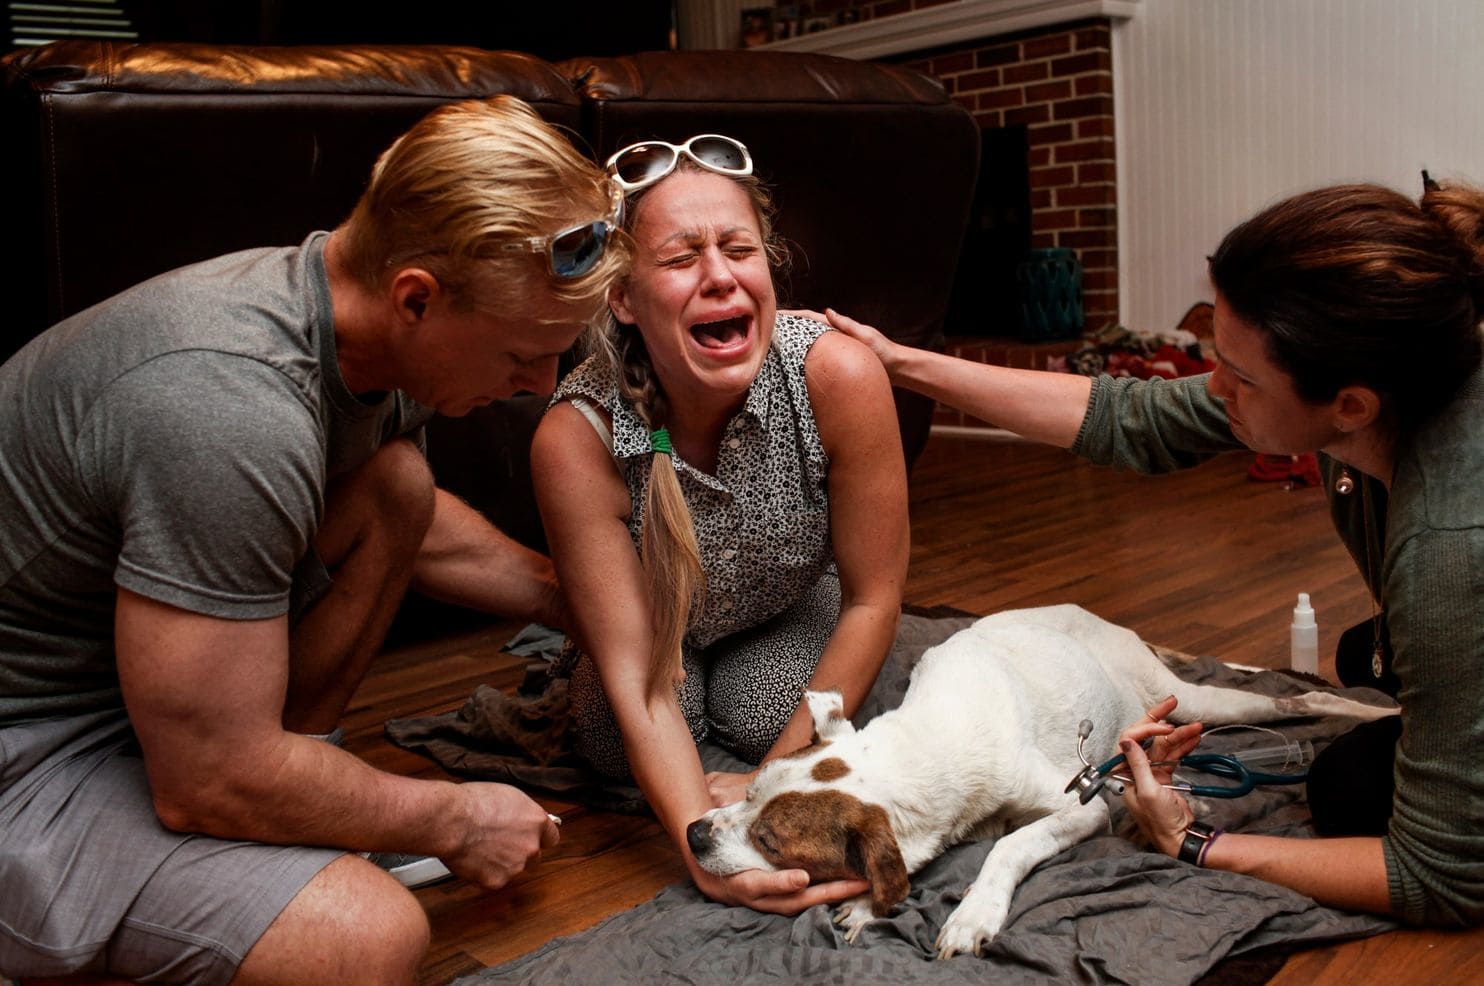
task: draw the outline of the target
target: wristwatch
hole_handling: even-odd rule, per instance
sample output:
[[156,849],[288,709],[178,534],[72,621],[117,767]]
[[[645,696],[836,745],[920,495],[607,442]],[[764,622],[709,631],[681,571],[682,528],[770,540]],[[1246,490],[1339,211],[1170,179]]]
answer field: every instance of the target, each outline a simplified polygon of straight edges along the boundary
[[1192,821],[1186,829],[1177,856],[1180,861],[1199,866],[1203,865],[1205,855],[1211,843],[1221,834],[1223,830],[1214,828],[1210,825],[1199,821]]

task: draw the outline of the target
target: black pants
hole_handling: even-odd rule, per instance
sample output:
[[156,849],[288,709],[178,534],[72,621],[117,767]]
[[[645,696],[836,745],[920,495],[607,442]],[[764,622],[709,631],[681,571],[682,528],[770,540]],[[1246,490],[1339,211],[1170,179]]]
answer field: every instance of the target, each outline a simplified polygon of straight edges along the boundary
[[1337,738],[1317,756],[1309,772],[1307,784],[1308,801],[1316,830],[1323,836],[1384,835],[1392,813],[1394,789],[1393,768],[1396,744],[1401,734],[1401,721],[1398,715],[1361,724]]
[[[1322,836],[1383,835],[1387,829],[1393,806],[1395,748],[1402,732],[1400,715],[1361,724],[1336,739],[1317,756],[1310,770],[1307,784],[1308,800],[1316,830]],[[1400,684],[1391,668],[1391,651],[1383,616],[1382,629],[1383,670],[1377,677],[1371,667],[1376,633],[1370,620],[1344,631],[1336,648],[1337,674],[1346,686],[1368,686],[1395,696]]]

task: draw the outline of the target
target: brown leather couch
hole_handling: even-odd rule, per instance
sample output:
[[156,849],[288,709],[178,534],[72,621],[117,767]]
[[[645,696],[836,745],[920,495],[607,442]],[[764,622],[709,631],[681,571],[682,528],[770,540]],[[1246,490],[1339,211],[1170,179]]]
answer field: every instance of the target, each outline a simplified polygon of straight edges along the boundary
[[[251,47],[63,42],[0,59],[3,76],[3,196],[12,256],[0,342],[0,360],[52,323],[158,272],[236,249],[298,242],[309,230],[336,226],[353,206],[376,154],[423,113],[445,101],[510,92],[532,104],[546,119],[571,129],[599,161],[630,140],[720,131],[743,139],[776,195],[780,232],[793,246],[793,270],[778,292],[783,303],[851,312],[916,345],[938,346],[977,171],[979,136],[973,120],[930,79],[902,68],[816,55],[735,51],[663,52],[549,63],[524,54],[445,46]],[[542,400],[517,397],[458,420],[437,419],[428,431],[430,459],[441,484],[467,498],[515,536],[538,547],[544,543],[529,489],[526,449]],[[921,398],[899,393],[899,416],[910,457],[925,441],[932,406]]]

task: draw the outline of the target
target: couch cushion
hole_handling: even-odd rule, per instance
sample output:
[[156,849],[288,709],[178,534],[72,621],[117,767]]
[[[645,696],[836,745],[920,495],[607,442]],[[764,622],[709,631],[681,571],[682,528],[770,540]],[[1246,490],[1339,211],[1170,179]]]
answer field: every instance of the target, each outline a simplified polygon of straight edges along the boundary
[[579,102],[567,80],[544,61],[522,54],[468,48],[396,46],[266,48],[172,44],[136,45],[65,42],[9,55],[3,60],[5,131],[14,142],[5,156],[4,190],[16,240],[41,247],[24,251],[19,310],[9,317],[0,342],[0,360],[47,325],[159,272],[241,248],[296,243],[311,229],[333,227],[350,212],[380,151],[424,113],[447,101],[509,92],[530,102],[544,118],[573,129],[579,122]]

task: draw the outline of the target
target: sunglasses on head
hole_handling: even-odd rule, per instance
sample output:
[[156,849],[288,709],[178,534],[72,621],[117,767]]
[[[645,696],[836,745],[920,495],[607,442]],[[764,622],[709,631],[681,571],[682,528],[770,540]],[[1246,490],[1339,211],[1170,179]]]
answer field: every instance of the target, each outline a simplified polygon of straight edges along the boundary
[[716,134],[700,134],[692,137],[680,145],[654,140],[632,144],[618,151],[607,160],[607,173],[624,192],[632,192],[652,185],[672,173],[683,155],[701,167],[727,176],[742,177],[752,174],[753,164],[746,146],[734,138]]
[[501,245],[505,251],[522,251],[545,254],[550,272],[559,279],[574,279],[591,271],[604,255],[608,238],[621,226],[624,211],[622,195],[615,193],[613,211],[607,217],[563,229],[547,235],[523,238]]

